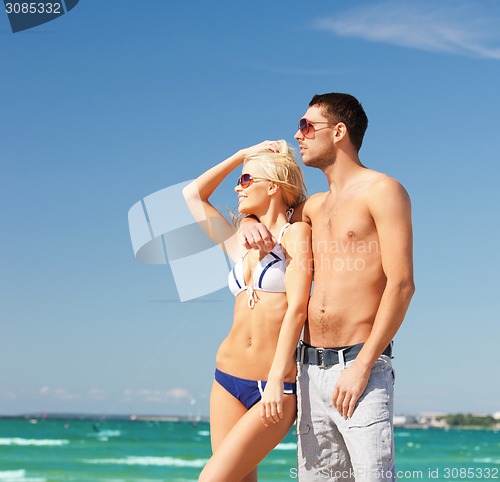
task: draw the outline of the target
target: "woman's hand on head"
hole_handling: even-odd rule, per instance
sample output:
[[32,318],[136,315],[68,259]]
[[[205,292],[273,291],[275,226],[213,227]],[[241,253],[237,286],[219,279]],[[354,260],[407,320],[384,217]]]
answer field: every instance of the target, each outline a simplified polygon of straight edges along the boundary
[[249,156],[256,153],[266,151],[273,152],[277,152],[278,148],[277,141],[265,140],[265,141],[243,149],[238,152],[243,156],[243,160]]

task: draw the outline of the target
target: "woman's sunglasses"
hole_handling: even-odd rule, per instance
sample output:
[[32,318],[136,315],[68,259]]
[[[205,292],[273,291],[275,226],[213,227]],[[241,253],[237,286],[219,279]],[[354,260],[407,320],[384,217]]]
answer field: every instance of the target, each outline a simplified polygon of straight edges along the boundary
[[[305,118],[301,118],[298,123],[298,128],[302,135],[307,138],[310,133],[312,135],[311,136],[317,131],[336,125],[328,122],[322,122],[318,121],[312,122]],[[327,124],[327,126],[319,129],[315,128],[315,124]]]
[[247,173],[246,174],[242,174],[240,178],[238,180],[237,185],[243,187],[241,188],[245,189],[252,185],[255,181],[260,180],[267,180],[264,178],[254,177]]

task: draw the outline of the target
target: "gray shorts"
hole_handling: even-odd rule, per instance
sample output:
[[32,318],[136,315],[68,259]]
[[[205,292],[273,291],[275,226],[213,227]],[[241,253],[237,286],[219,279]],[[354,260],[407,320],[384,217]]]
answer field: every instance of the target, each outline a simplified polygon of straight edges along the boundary
[[[341,370],[339,364],[325,368],[316,365],[298,364],[298,417],[297,422],[298,444],[298,477],[300,482],[343,481],[364,481],[375,482],[396,480],[394,457],[393,406],[394,373],[392,368],[391,359],[382,354],[375,363],[366,389],[360,398],[352,417],[348,420],[344,419],[333,405],[332,395]],[[348,367],[353,361],[345,363]]]

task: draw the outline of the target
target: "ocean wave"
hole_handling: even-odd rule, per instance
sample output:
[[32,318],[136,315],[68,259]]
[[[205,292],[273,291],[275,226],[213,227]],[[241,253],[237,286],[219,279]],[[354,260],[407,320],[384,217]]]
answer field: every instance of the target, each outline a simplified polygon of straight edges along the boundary
[[[134,479],[134,482],[165,482],[164,479],[160,479],[156,478],[152,479],[153,478],[148,478],[146,479]],[[124,479],[108,478],[106,479],[98,479],[103,481],[104,482],[129,482],[130,479]],[[181,479],[176,479],[176,482],[182,482]],[[193,479],[193,481],[188,481],[191,482],[195,482],[197,481]]]
[[125,465],[163,466],[192,467],[203,467],[206,463],[208,459],[200,459],[188,460],[171,457],[136,456],[129,456],[124,458],[110,459],[88,459],[83,461],[84,463],[93,464]]
[[421,444],[413,442],[407,442],[406,445],[407,447],[412,448],[419,449],[421,448]]
[[288,442],[290,443],[281,443],[276,446],[274,450],[286,450],[295,451],[297,448],[297,444],[293,442]]
[[120,437],[121,435],[121,431],[119,430],[98,430],[100,431],[89,433],[88,435],[92,437],[92,436],[99,437]]
[[476,463],[483,463],[496,464],[500,464],[500,458],[486,457],[482,457],[480,458],[473,458],[473,462]]
[[44,439],[34,439],[12,438],[0,438],[0,445],[6,445],[29,446],[60,446],[69,444],[69,440]]
[[203,436],[208,436],[210,435],[210,431],[206,430],[200,430],[199,432],[198,430],[198,435]]
[[87,434],[90,437],[94,437],[98,440],[103,442],[107,442],[108,441],[110,437],[120,437],[121,435],[121,431],[119,430],[101,430],[96,432]]
[[[159,479],[155,478],[153,479],[150,478],[146,479],[134,479],[134,482],[164,482],[164,479]],[[127,482],[131,479],[125,479],[107,478],[105,479],[98,479],[103,481],[104,482]]]
[[270,466],[271,465],[278,465],[285,466],[283,465],[289,466],[290,464],[290,460],[284,459],[273,459],[269,461]]
[[26,471],[21,469],[22,470],[0,471],[0,482],[46,482],[46,478],[40,478],[26,477]]

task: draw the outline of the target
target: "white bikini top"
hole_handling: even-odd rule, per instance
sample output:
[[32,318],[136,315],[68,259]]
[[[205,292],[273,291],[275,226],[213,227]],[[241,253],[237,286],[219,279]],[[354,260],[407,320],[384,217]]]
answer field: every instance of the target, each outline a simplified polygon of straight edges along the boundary
[[254,269],[252,276],[253,285],[249,286],[245,285],[243,263],[248,252],[237,261],[228,276],[228,285],[231,292],[236,296],[245,290],[248,295],[248,306],[252,309],[255,303],[254,291],[279,292],[285,292],[285,281],[286,259],[281,246],[281,239],[285,230],[291,223],[287,223],[281,229],[278,238],[277,243],[270,252],[265,255],[259,262]]

